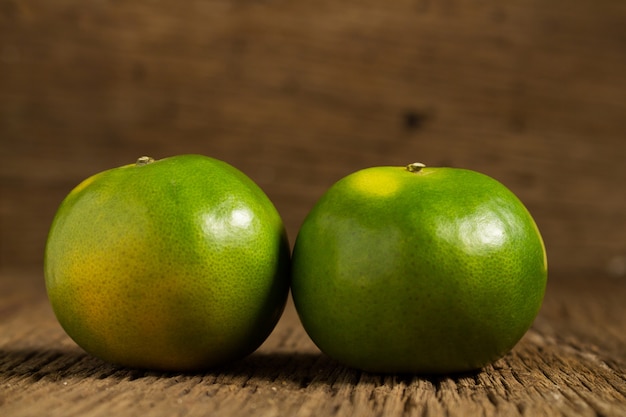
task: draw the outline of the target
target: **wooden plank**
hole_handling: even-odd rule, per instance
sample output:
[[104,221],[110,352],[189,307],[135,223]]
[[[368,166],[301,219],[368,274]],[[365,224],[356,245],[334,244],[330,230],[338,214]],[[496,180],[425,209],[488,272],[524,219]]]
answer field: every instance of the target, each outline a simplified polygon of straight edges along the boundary
[[46,300],[40,271],[16,270],[0,275],[0,306],[4,307],[0,320],[0,414],[5,417],[40,416],[88,417],[118,415],[183,416],[317,416],[464,416],[468,415],[529,416],[575,415],[616,417],[626,415],[626,318],[623,301],[626,296],[626,287],[619,281],[588,277],[550,282],[543,309],[533,327],[511,353],[480,372],[448,376],[392,375],[370,374],[343,367],[321,354],[306,335],[291,303],[272,335],[258,351],[244,360],[204,373],[170,374],[113,367],[89,356],[73,344],[58,325]]
[[40,264],[47,230],[57,205],[73,185],[94,172],[124,164],[147,152],[155,157],[196,152],[223,158],[247,172],[269,193],[283,215],[292,241],[306,212],[325,189],[343,175],[365,166],[420,161],[433,165],[463,166],[488,173],[511,187],[535,214],[548,246],[552,271],[565,275],[582,270],[604,273],[609,266],[626,262],[623,232],[626,222],[626,200],[623,192],[626,121],[626,53],[626,3],[617,1],[483,1],[478,3],[466,0],[440,2],[402,0],[387,4],[371,1],[317,1],[315,5],[275,0],[260,3],[241,1],[140,2],[6,1],[0,9],[0,264]]

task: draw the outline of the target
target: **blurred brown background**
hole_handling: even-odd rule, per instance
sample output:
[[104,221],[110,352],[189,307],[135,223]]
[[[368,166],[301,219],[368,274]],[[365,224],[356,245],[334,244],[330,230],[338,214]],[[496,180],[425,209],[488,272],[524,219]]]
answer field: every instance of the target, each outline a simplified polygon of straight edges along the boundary
[[144,153],[157,158],[184,153],[200,153],[223,159],[247,173],[269,194],[283,216],[292,242],[306,213],[326,188],[343,176],[365,166],[415,162],[471,168],[494,176],[515,191],[534,214],[546,241],[553,276],[585,273],[623,275],[626,262],[626,196],[624,192],[626,149],[626,4],[623,0],[482,1],[448,0],[345,1],[223,0],[186,1],[56,0],[0,0],[0,267],[40,267],[47,231],[58,204],[74,185],[97,171],[132,162]]

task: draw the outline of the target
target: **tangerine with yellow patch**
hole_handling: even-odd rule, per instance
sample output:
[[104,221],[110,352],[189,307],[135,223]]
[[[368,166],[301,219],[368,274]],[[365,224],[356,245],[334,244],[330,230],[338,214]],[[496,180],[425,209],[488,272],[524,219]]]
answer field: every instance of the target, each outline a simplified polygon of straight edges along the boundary
[[306,331],[321,350],[338,361],[353,367],[373,372],[452,373],[478,369],[500,358],[515,345],[530,327],[542,304],[547,278],[547,258],[542,238],[532,217],[520,200],[506,187],[494,179],[474,171],[451,168],[430,168],[417,163],[404,167],[373,167],[351,174],[334,184],[319,200],[305,219],[297,237],[292,254],[292,293],[296,308]]
[[249,177],[225,162],[199,155],[182,155],[154,161],[150,158],[140,158],[137,163],[105,171],[83,181],[61,203],[51,226],[45,250],[45,279],[48,296],[56,316],[67,333],[86,351],[109,362],[131,367],[175,371],[199,370],[222,364],[242,357],[254,351],[272,331],[284,308],[289,286],[289,246],[281,218],[268,197]]

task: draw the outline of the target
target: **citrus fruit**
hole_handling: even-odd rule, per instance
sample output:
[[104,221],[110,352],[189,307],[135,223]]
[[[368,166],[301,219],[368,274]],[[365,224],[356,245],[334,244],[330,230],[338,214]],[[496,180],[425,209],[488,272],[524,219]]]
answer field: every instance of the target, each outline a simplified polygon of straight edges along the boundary
[[292,252],[292,292],[295,306],[305,329],[320,350],[341,363],[367,371],[389,373],[455,373],[478,369],[503,356],[515,345],[530,327],[542,303],[547,279],[547,261],[543,242],[535,222],[525,207],[513,193],[498,181],[475,171],[452,168],[430,168],[416,162],[405,167],[374,167],[358,171],[338,181],[318,201],[303,222]]
[[45,280],[48,296],[58,321],[73,340],[88,352],[107,361],[124,366],[171,371],[198,370],[223,364],[251,353],[264,341],[276,324],[284,308],[289,287],[289,246],[281,218],[267,196],[249,177],[225,162],[200,155],[180,155],[159,160],[143,157],[133,164],[104,171],[83,181],[62,202],[53,220],[45,249]]

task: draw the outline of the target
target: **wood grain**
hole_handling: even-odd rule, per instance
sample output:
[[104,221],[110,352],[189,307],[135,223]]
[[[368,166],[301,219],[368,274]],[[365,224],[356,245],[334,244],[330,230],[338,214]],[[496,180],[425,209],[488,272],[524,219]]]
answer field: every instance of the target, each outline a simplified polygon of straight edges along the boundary
[[196,152],[222,158],[246,172],[265,189],[282,213],[292,241],[304,216],[324,190],[343,175],[369,165],[402,164],[418,160],[431,165],[461,166],[485,172],[504,182],[529,206],[545,236],[552,272],[568,276],[582,270],[623,276],[626,269],[626,250],[622,233],[626,227],[625,166],[626,92],[626,3],[618,1],[457,1],[399,0],[387,4],[373,1],[319,1],[310,4],[280,0],[252,1],[85,1],[1,0],[0,11],[0,266],[40,264],[46,233],[57,205],[74,185],[95,172],[134,161],[141,154],[157,157]]
[[626,416],[626,318],[623,301],[626,296],[626,287],[618,281],[585,277],[552,281],[549,286],[544,306],[533,327],[511,353],[480,372],[449,376],[385,375],[366,373],[343,367],[320,353],[304,332],[291,303],[271,336],[257,352],[243,360],[206,373],[190,374],[167,374],[113,367],[85,354],[65,335],[55,319],[45,297],[40,272],[19,270],[0,276],[0,305],[3,309],[0,319],[0,413],[3,417],[36,416],[92,417],[117,415],[182,416],[364,416],[543,416],[564,415],[613,417]]

